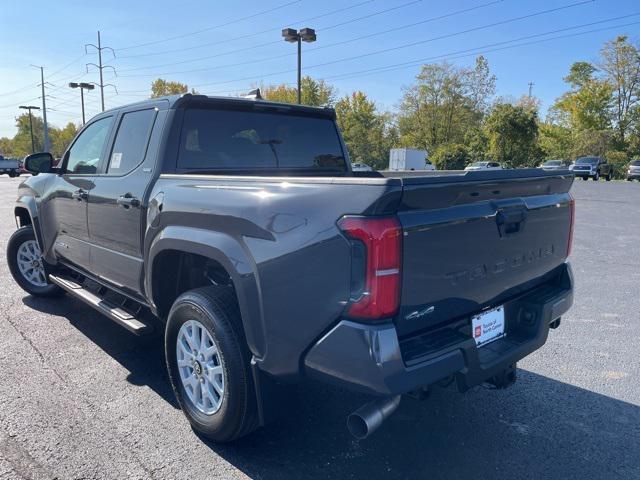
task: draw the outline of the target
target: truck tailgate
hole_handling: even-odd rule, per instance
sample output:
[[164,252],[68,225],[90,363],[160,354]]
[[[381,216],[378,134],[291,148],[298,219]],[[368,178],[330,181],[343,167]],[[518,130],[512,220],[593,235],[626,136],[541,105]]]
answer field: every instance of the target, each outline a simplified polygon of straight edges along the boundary
[[396,321],[399,336],[404,336],[442,324],[501,303],[508,298],[535,286],[544,280],[545,276],[566,260],[571,221],[570,190],[574,177],[567,172],[544,172],[537,170],[512,170],[491,172],[469,172],[463,175],[452,175],[403,178],[403,196],[397,211],[403,230],[403,246],[401,306]]

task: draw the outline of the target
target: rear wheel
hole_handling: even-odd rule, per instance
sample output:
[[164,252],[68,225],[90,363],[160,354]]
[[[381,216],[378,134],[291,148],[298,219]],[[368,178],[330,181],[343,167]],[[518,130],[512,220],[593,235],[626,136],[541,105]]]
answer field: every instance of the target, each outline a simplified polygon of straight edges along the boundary
[[582,177],[583,181],[587,181],[588,179],[588,177]]
[[254,387],[250,369],[250,354],[244,338],[239,310],[235,296],[230,288],[212,286],[189,291],[180,296],[173,305],[168,317],[165,336],[165,350],[168,372],[175,395],[185,415],[195,430],[217,442],[226,442],[234,440],[253,431],[257,426],[257,410]]
[[8,174],[8,175],[10,178],[14,178],[16,175],[16,173],[12,171],[11,170]]
[[607,174],[606,179],[606,181],[611,181],[612,179],[612,173],[611,171]]
[[10,237],[7,248],[7,262],[12,275],[14,279],[20,286],[24,290],[31,295],[47,297],[61,295],[64,291],[54,284],[49,283],[47,274],[45,268],[46,265],[42,257],[39,245],[38,246],[32,226],[24,226],[18,230]]

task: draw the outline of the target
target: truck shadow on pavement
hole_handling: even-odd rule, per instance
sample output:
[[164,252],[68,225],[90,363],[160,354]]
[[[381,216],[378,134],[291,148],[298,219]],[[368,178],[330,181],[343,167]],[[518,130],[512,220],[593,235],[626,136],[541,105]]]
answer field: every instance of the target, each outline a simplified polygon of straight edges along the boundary
[[[426,401],[403,399],[399,409],[371,438],[361,441],[354,440],[345,429],[346,416],[368,399],[364,396],[320,384],[305,384],[293,389],[278,421],[231,445],[219,445],[200,438],[210,449],[250,477],[258,479],[341,478],[456,478],[492,479],[549,478],[607,478],[640,479],[640,407],[520,369],[517,383],[506,391],[478,387],[462,395],[452,388],[434,390]],[[54,301],[25,296],[23,301],[29,307],[47,313],[66,317],[71,324],[129,371],[128,381],[135,385],[146,385],[177,409],[165,372],[162,338],[141,339],[130,334],[84,305],[72,300]]]

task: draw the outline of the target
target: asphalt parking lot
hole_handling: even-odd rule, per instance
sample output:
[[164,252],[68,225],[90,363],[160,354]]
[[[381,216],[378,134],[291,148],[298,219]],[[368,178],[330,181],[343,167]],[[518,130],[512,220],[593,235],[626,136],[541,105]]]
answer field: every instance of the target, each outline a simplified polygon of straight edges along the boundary
[[[344,418],[366,398],[316,384],[303,385],[291,392],[293,400],[278,422],[232,445],[213,445],[195,435],[174,402],[164,370],[161,342],[139,340],[74,299],[42,300],[25,295],[11,279],[5,260],[0,263],[0,479],[29,478],[183,478],[193,480],[210,478],[298,479],[303,478],[406,478],[445,479],[640,478],[640,183],[575,181],[577,221],[572,261],[576,278],[575,305],[558,330],[552,331],[547,345],[520,363],[519,381],[505,392],[479,387],[461,395],[451,388],[434,391],[426,401],[405,399],[394,416],[370,439],[359,442],[349,436]],[[12,213],[19,179],[0,178],[0,246],[3,253],[15,226]]]

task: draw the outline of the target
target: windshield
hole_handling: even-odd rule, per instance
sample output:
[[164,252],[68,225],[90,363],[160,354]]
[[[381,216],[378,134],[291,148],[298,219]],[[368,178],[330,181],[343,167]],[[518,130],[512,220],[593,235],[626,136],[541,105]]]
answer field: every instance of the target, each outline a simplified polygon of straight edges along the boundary
[[598,157],[584,157],[577,159],[575,163],[578,165],[593,165],[598,163]]
[[293,113],[284,114],[260,111],[237,111],[210,109],[187,109],[184,116],[178,165],[179,169],[191,171],[214,171],[294,170],[346,172],[347,168],[336,126],[332,119]]
[[640,166],[640,160],[635,160],[630,163],[631,166]]
[[483,167],[487,166],[488,162],[475,162],[469,165],[471,167]]
[[545,162],[545,165],[550,166],[561,166],[562,164],[563,163],[559,160],[549,160]]

